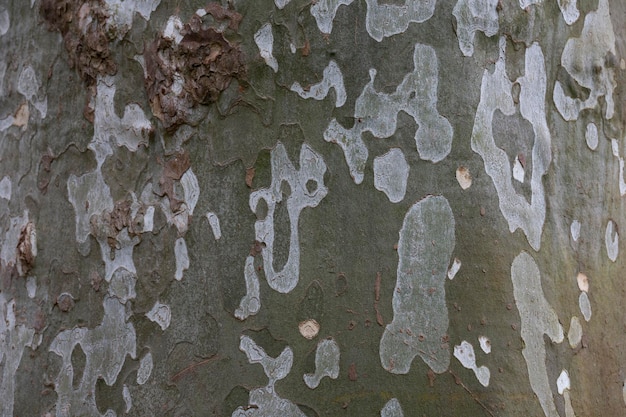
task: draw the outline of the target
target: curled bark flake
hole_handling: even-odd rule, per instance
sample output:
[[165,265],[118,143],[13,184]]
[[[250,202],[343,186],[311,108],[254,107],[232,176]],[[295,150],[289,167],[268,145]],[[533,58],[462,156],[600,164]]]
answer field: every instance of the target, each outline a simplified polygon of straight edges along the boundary
[[165,162],[161,178],[160,177],[159,184],[161,189],[162,195],[167,195],[170,202],[170,207],[173,212],[176,212],[180,207],[183,201],[177,197],[176,197],[174,189],[174,182],[180,180],[185,172],[189,169],[191,163],[188,151],[182,151],[169,159]]
[[108,14],[103,0],[42,0],[40,8],[40,14],[48,26],[49,30],[60,32],[63,37],[64,44],[69,56],[69,62],[71,67],[76,69],[81,77],[88,86],[94,85],[99,75],[114,75],[117,69],[109,48],[109,42],[115,36],[107,30],[106,23]]
[[36,234],[34,225],[32,222],[28,222],[22,229],[20,235],[18,246],[18,257],[20,265],[20,275],[25,276],[33,267],[37,251],[36,246]]
[[[245,69],[242,53],[239,46],[228,41],[222,33],[211,27],[206,27],[200,17],[196,15],[179,31],[182,37],[179,42],[162,35],[146,46],[144,53],[145,65],[145,85],[153,114],[160,119],[167,131],[173,131],[182,124],[190,122],[191,110],[199,104],[207,105],[217,101],[221,92],[228,88],[233,78],[240,80],[245,79]],[[204,9],[217,20],[230,19],[229,27],[233,29],[238,27],[241,16],[232,11],[224,9],[214,3]]]

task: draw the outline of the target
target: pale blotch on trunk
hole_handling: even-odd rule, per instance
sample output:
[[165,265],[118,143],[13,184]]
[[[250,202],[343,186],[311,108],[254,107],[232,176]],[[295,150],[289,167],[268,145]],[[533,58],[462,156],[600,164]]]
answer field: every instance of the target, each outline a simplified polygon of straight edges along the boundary
[[535,137],[532,151],[531,202],[527,202],[525,197],[517,193],[512,184],[513,175],[507,154],[496,145],[492,129],[494,113],[498,110],[509,116],[515,114],[515,106],[512,95],[513,84],[506,74],[505,52],[506,42],[505,38],[500,38],[500,55],[493,73],[485,70],[481,87],[481,98],[477,111],[471,141],[472,149],[482,157],[486,173],[491,177],[498,195],[500,210],[507,221],[511,232],[519,228],[523,230],[531,246],[536,250],[540,249],[543,225],[545,220],[546,206],[542,177],[546,174],[551,160],[551,135],[547,124],[545,111],[546,77],[543,53],[539,45],[535,43],[526,50],[525,69],[524,75],[515,81],[521,85],[519,104],[521,116],[532,124]]
[[251,390],[249,396],[249,408],[239,407],[233,412],[232,417],[276,416],[293,417],[305,417],[305,414],[294,404],[290,401],[279,397],[274,388],[276,381],[283,379],[289,374],[293,363],[293,352],[290,347],[286,347],[277,358],[272,358],[267,355],[263,348],[259,346],[248,336],[241,336],[240,343],[240,350],[246,354],[250,364],[260,363],[269,381],[267,386]]
[[332,379],[337,379],[339,374],[340,347],[334,339],[324,339],[318,343],[316,351],[315,364],[316,368],[314,374],[305,374],[303,378],[307,386],[312,389],[317,388],[322,378],[327,376]]
[[401,406],[399,402],[396,398],[393,398],[387,402],[381,411],[380,416],[383,417],[405,417]]
[[387,94],[375,91],[374,84],[377,72],[374,68],[369,70],[370,80],[356,101],[354,116],[354,126],[348,130],[333,118],[324,134],[324,139],[328,142],[336,143],[341,146],[352,177],[357,185],[362,182],[366,163],[368,158],[368,150],[361,136],[367,131],[377,138],[388,138],[396,132],[398,114],[403,111],[413,118],[418,126],[415,136],[415,143],[421,159],[436,163],[444,159],[450,152],[452,143],[453,129],[448,120],[439,114],[437,109],[438,77],[438,64],[435,50],[429,45],[415,44],[413,58],[414,70],[406,75],[393,93]]
[[276,59],[273,55],[273,45],[274,39],[273,37],[272,26],[270,23],[266,23],[255,33],[254,38],[256,44],[259,50],[260,55],[266,63],[274,72],[278,72],[278,63]]
[[402,151],[398,148],[394,148],[383,155],[374,159],[374,187],[378,190],[384,192],[391,203],[397,203],[403,200],[405,195],[410,168]]
[[557,315],[545,298],[542,287],[540,273],[536,263],[528,253],[522,252],[514,260],[511,267],[511,277],[513,284],[513,293],[519,311],[521,322],[521,335],[525,346],[522,353],[527,365],[531,387],[537,396],[544,412],[547,417],[559,417],[553,399],[553,395],[548,377],[548,371],[546,365],[546,353],[544,335],[548,336],[554,343],[561,343],[565,337]]
[[495,36],[499,28],[497,7],[499,0],[459,0],[453,9],[453,13],[457,22],[457,35],[460,48],[464,56],[472,56],[474,51],[474,40],[475,32],[480,31],[484,32],[487,37]]
[[616,86],[613,68],[607,67],[605,57],[609,54],[616,55],[615,36],[611,20],[608,0],[599,0],[598,9],[586,15],[582,32],[579,38],[571,38],[567,41],[561,57],[561,64],[578,84],[582,87],[590,90],[587,99],[573,98],[566,95],[560,82],[556,82],[554,89],[553,100],[559,112],[566,121],[577,120],[582,110],[595,108],[598,104],[598,98],[604,95],[606,107],[605,114],[606,119],[612,119],[614,112],[613,90]]
[[410,23],[419,23],[424,22],[432,17],[436,4],[436,0],[407,1],[406,4],[398,5],[391,3],[380,4],[378,0],[366,0],[367,5],[366,26],[367,31],[372,38],[379,42],[384,38],[405,32],[408,28]]
[[418,355],[435,373],[441,373],[447,370],[450,362],[450,353],[448,345],[444,341],[449,325],[445,294],[445,284],[449,262],[455,245],[455,221],[448,202],[443,196],[428,196],[412,206],[406,215],[400,233],[398,248],[399,259],[396,284],[393,296],[393,321],[386,327],[380,342],[380,358],[383,368],[394,374],[405,374],[409,372],[414,357]]
[[[279,142],[271,153],[272,179],[270,187],[257,190],[251,194],[249,202],[251,210],[256,213],[259,201],[263,200],[267,206],[267,213],[264,219],[256,220],[255,229],[256,240],[263,244],[261,251],[265,275],[268,283],[271,288],[281,293],[289,293],[297,284],[299,279],[300,257],[300,250],[298,224],[301,211],[307,207],[316,207],[329,191],[324,184],[324,174],[326,170],[326,165],[322,157],[306,144],[302,146],[300,154],[300,169],[296,170],[287,155],[284,145]],[[281,188],[285,181],[290,187],[290,194],[285,202],[288,211],[290,224],[289,249],[288,259],[282,270],[276,271],[273,264],[274,254],[274,215],[277,204],[283,201],[283,192]],[[314,188],[309,190],[309,186]]]
[[489,385],[490,375],[490,370],[485,366],[477,367],[475,354],[473,346],[468,341],[462,341],[460,345],[454,347],[454,355],[465,368],[472,370],[480,383],[482,385],[486,387]]
[[318,83],[310,86],[305,89],[296,81],[292,85],[290,89],[304,99],[312,98],[316,100],[322,100],[327,96],[330,89],[333,88],[335,91],[335,107],[342,107],[345,103],[347,97],[344,85],[343,76],[338,64],[332,59],[324,70],[323,75],[323,79]]

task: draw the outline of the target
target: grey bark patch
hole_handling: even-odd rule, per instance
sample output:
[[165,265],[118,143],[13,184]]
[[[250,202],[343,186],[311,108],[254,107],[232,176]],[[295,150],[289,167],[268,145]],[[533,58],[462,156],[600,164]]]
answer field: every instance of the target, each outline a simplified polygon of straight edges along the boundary
[[194,14],[188,23],[184,24],[180,32],[180,40],[168,38],[167,33],[161,34],[158,38],[146,46],[144,53],[145,73],[145,85],[153,113],[163,124],[165,130],[174,131],[182,124],[192,122],[191,110],[200,104],[209,104],[217,101],[222,91],[227,90],[233,79],[244,80],[246,72],[243,57],[239,45],[229,42],[222,33],[211,27],[206,27],[202,17]]
[[393,297],[394,317],[392,323],[386,326],[380,344],[380,358],[382,366],[389,372],[397,374],[407,374],[414,358],[417,354],[435,373],[441,373],[448,369],[450,358],[450,351],[445,339],[449,323],[445,295],[445,284],[449,262],[455,245],[455,221],[448,202],[443,196],[428,196],[411,207],[405,217],[400,234],[398,247],[399,261],[397,271],[397,280]]

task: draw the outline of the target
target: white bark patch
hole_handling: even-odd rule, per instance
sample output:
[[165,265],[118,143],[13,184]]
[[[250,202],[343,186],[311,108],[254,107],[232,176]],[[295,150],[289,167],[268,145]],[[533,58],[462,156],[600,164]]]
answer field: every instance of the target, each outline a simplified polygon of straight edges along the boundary
[[261,56],[269,67],[276,73],[278,70],[278,63],[273,54],[273,44],[274,40],[273,35],[272,26],[270,23],[266,23],[255,33],[254,38],[256,44],[259,50]]
[[304,99],[312,98],[316,100],[322,100],[327,96],[331,87],[335,90],[335,107],[340,107],[344,105],[347,98],[342,73],[339,67],[335,61],[331,60],[326,68],[324,69],[322,81],[309,87],[305,90],[297,81],[293,83],[290,89]]
[[581,292],[579,296],[579,308],[585,320],[585,321],[589,322],[591,318],[592,314],[592,311],[590,301],[588,297],[588,293],[584,292]]
[[404,417],[403,411],[401,406],[399,402],[396,398],[393,398],[387,402],[383,408],[380,413],[381,417]]
[[623,386],[622,392],[623,398],[624,403],[626,404],[626,381],[625,379]]
[[137,278],[136,275],[123,268],[118,268],[114,272],[108,287],[108,294],[113,297],[117,297],[122,304],[126,304],[128,300],[136,298],[135,286]]
[[589,123],[586,127],[585,137],[587,146],[592,150],[596,150],[596,149],[598,145],[598,131],[597,127],[595,123]]
[[580,15],[580,13],[577,7],[577,0],[558,0],[557,2],[560,9],[563,17],[567,25],[571,25],[577,21]]
[[101,256],[105,266],[105,281],[110,283],[114,273],[117,269],[122,268],[133,274],[136,274],[136,268],[133,259],[133,254],[134,246],[138,244],[140,240],[138,236],[131,238],[128,233],[128,229],[124,228],[117,236],[116,241],[118,248],[111,248],[106,239],[102,238],[97,238],[101,251]]
[[[26,66],[21,72],[19,77],[17,86],[18,92],[24,96],[39,112],[43,120],[46,116],[47,112],[47,98],[44,94],[40,94],[41,86],[33,68],[30,66]],[[41,99],[40,96],[44,96]]]
[[163,38],[173,41],[178,45],[183,38],[181,31],[183,27],[183,24],[181,20],[178,16],[170,16],[163,31]]
[[507,154],[496,146],[492,128],[494,112],[499,109],[505,115],[514,115],[515,109],[512,94],[513,83],[507,77],[505,67],[505,38],[500,38],[500,55],[493,73],[484,71],[481,88],[481,98],[477,111],[471,141],[472,149],[482,156],[487,174],[491,177],[498,195],[500,210],[507,221],[511,233],[519,228],[523,230],[529,243],[535,250],[539,250],[546,209],[544,190],[541,177],[546,174],[551,158],[551,138],[545,114],[546,78],[543,53],[536,42],[526,50],[525,75],[515,80],[521,87],[519,100],[521,116],[532,124],[534,133],[534,142],[532,152],[531,201],[530,205],[524,196],[517,193],[512,184],[512,171]]
[[194,210],[198,200],[200,192],[199,185],[197,178],[193,172],[194,171],[190,168],[181,176],[180,183],[183,189],[184,202],[190,215],[193,215]]
[[222,234],[219,220],[218,216],[214,213],[209,211],[206,215],[207,218],[213,234],[215,239],[218,240],[221,238]]
[[485,336],[479,336],[478,341],[479,339],[479,344],[484,353],[489,354],[491,351],[491,343],[490,339]]
[[143,224],[143,232],[152,232],[154,227],[154,216],[155,210],[154,206],[148,206],[146,209],[143,219],[144,219]]
[[6,130],[10,127],[14,125],[15,120],[12,114],[2,119],[0,119],[0,132],[2,132]]
[[514,163],[512,172],[513,176],[513,180],[514,179],[519,182],[522,183],[524,182],[525,172],[524,168],[521,163],[518,156],[516,156]]
[[127,413],[131,410],[132,406],[132,399],[130,391],[127,385],[125,383],[123,386],[122,394],[125,404],[125,413]]
[[374,185],[376,189],[385,193],[385,194],[392,203],[397,203],[403,200],[406,192],[407,183],[410,168],[402,151],[398,148],[393,148],[385,154],[374,159]]
[[[57,395],[56,409],[58,416],[73,415],[106,416],[116,415],[113,410],[107,410],[102,415],[97,406],[94,394],[98,379],[102,378],[107,385],[112,386],[116,381],[118,376],[122,369],[127,355],[134,359],[136,355],[136,336],[133,324],[127,321],[127,307],[114,297],[106,296],[103,302],[104,314],[102,323],[93,329],[89,329],[84,327],[65,330],[59,333],[52,342],[49,350],[62,358],[62,365],[54,384]],[[78,344],[86,356],[84,369],[78,390],[73,387],[74,371],[72,361],[72,353]]]
[[347,130],[333,118],[324,134],[325,141],[339,144],[344,152],[350,173],[356,184],[360,184],[363,179],[363,174],[368,156],[368,151],[362,139],[362,133],[367,132],[378,138],[387,138],[395,133],[397,126],[397,116],[400,111],[412,116],[418,126],[415,135],[416,146],[421,159],[437,163],[448,155],[451,149],[453,130],[448,120],[439,114],[437,110],[438,73],[437,58],[433,47],[416,43],[413,56],[414,70],[405,76],[402,82],[392,94],[377,92],[374,88],[376,69],[370,69],[370,81],[356,100],[353,127]]
[[568,332],[568,343],[572,349],[576,348],[582,339],[583,332],[581,324],[577,316],[573,316],[570,321],[570,324]]
[[148,146],[149,133],[152,129],[152,125],[145,115],[143,111],[136,103],[126,104],[123,117],[119,118],[115,111],[114,98],[116,89],[113,77],[108,76],[98,78],[97,89],[94,106],[94,137],[89,147],[95,154],[99,169],[106,158],[113,153],[112,146],[125,146],[130,152],[136,152],[140,146]]
[[311,7],[310,11],[312,16],[315,18],[317,25],[320,31],[325,34],[331,34],[333,26],[333,21],[336,15],[338,8],[342,5],[349,5],[355,0],[317,0]]
[[248,256],[245,264],[244,275],[246,287],[246,294],[240,302],[239,306],[235,312],[235,317],[240,320],[244,320],[251,315],[255,315],[260,309],[261,304],[260,301],[260,293],[259,280],[254,265],[254,256]]
[[83,255],[89,252],[89,248],[90,244],[88,238],[91,229],[90,220],[92,216],[96,216],[100,217],[104,211],[112,212],[114,206],[109,187],[104,180],[100,169],[87,173],[79,177],[71,174],[67,183],[69,201],[74,208],[76,223],[75,233],[77,241],[79,245],[79,249]]
[[275,382],[286,377],[290,371],[293,363],[293,352],[290,347],[286,347],[277,358],[272,358],[248,336],[241,336],[240,345],[240,350],[246,354],[250,364],[260,363],[269,381],[267,386],[250,390],[249,398],[249,406],[245,408],[240,406],[232,413],[232,417],[262,416],[305,417],[305,415],[295,404],[288,400],[279,397],[274,388]]
[[12,189],[12,185],[11,180],[7,175],[0,180],[0,198],[7,200],[11,200]]
[[565,412],[565,417],[576,417],[572,406],[569,390],[565,390],[563,394],[564,400],[565,406],[564,404]]
[[1,36],[5,35],[8,31],[10,27],[10,17],[8,11],[3,7],[1,8],[4,9],[0,11],[0,36]]
[[160,326],[163,331],[169,327],[171,319],[171,311],[169,306],[161,303],[158,300],[153,307],[149,312],[145,314],[151,321],[156,323]]
[[33,341],[35,330],[22,325],[16,325],[15,308],[15,301],[13,300],[7,302],[4,294],[0,293],[0,365],[2,363],[0,383],[0,415],[5,416],[13,416],[14,398],[15,389],[16,385],[15,376],[21,360],[25,347],[29,346],[35,348]]
[[564,391],[570,389],[570,379],[567,371],[566,370],[562,370],[562,371],[557,379],[556,383],[557,385],[557,390],[560,395],[563,395]]
[[620,156],[619,149],[619,142],[615,139],[611,139],[611,143],[612,153],[618,160],[619,164],[619,172],[618,179],[620,194],[622,196],[626,195],[626,183],[624,180],[624,174],[625,162],[624,158]]
[[[261,189],[252,193],[249,202],[251,210],[256,213],[259,201],[263,199],[267,206],[267,214],[265,218],[256,221],[255,226],[256,240],[264,245],[261,251],[263,258],[264,270],[269,286],[280,293],[289,293],[297,284],[299,279],[300,251],[298,224],[301,211],[307,207],[316,207],[329,191],[324,184],[324,174],[327,168],[323,159],[306,144],[302,145],[300,156],[300,170],[296,170],[287,155],[284,145],[279,142],[271,153],[272,181],[270,187]],[[290,221],[289,252],[288,260],[281,271],[274,270],[274,215],[277,204],[282,202],[286,205]],[[291,192],[284,203],[282,185],[284,181],[288,184]]]
[[453,10],[453,14],[457,21],[457,35],[460,48],[464,56],[472,56],[474,51],[474,40],[475,32],[480,31],[484,32],[487,37],[493,36],[497,33],[499,28],[497,6],[499,0],[459,0]]
[[36,296],[37,286],[37,281],[36,277],[30,276],[29,276],[26,281],[26,286],[28,297],[32,299]]
[[605,237],[605,243],[608,257],[612,262],[616,262],[619,252],[619,236],[617,230],[617,226],[615,222],[610,219],[606,226]]
[[581,224],[578,220],[574,220],[571,224],[570,229],[570,231],[572,238],[575,242],[579,240],[580,234]]
[[380,4],[378,0],[366,0],[367,5],[366,26],[367,31],[372,38],[379,42],[384,38],[405,32],[408,28],[410,23],[421,23],[429,19],[433,15],[436,3],[436,0],[406,0],[403,5],[397,5],[388,3]]
[[144,385],[148,380],[151,375],[154,365],[152,355],[149,351],[140,361],[139,368],[137,372],[137,381],[136,379],[138,385]]
[[564,338],[563,330],[559,322],[558,316],[545,298],[542,288],[540,272],[533,258],[527,252],[521,252],[514,260],[511,267],[511,275],[514,297],[519,311],[521,322],[521,336],[525,345],[522,353],[526,363],[531,387],[537,396],[546,417],[559,417],[554,403],[546,363],[546,352],[544,338],[544,333],[555,343],[561,343]]
[[305,384],[311,389],[315,389],[319,384],[322,378],[327,377],[335,380],[339,375],[339,370],[340,350],[338,345],[334,339],[324,339],[318,343],[316,352],[315,363],[316,368],[314,374],[306,374],[303,376]]
[[452,264],[448,270],[447,276],[450,280],[454,279],[454,278],[460,269],[462,265],[461,261],[458,258],[454,258]]
[[606,104],[605,115],[606,119],[612,119],[614,112],[613,90],[617,87],[614,77],[614,69],[606,66],[605,58],[609,53],[616,56],[615,37],[610,16],[608,0],[599,0],[598,9],[586,15],[580,38],[570,38],[565,45],[561,58],[561,64],[580,86],[590,90],[588,99],[573,98],[566,95],[560,82],[555,83],[553,98],[555,104],[559,112],[566,121],[577,120],[581,110],[595,108],[598,104],[598,98],[604,95]]
[[461,345],[454,346],[454,355],[465,368],[470,369],[474,372],[479,382],[486,387],[489,385],[490,375],[490,370],[485,366],[478,367],[476,363],[476,359],[473,347],[468,341],[462,341]]
[[178,281],[182,280],[183,276],[183,272],[189,268],[189,258],[186,243],[184,238],[178,238],[175,243],[174,250],[175,254],[176,264],[175,279]]
[[472,177],[468,167],[462,166],[461,166],[457,168],[456,173],[456,177],[457,181],[463,190],[465,190],[469,188],[472,184]]
[[274,0],[275,4],[279,9],[283,9],[286,5],[290,3],[291,0]]
[[144,20],[149,21],[151,13],[155,11],[162,0],[105,0],[106,7],[109,15],[107,19],[107,25],[110,29],[114,29],[117,34],[118,40],[122,40],[124,36],[131,28],[134,15],[138,13]]
[[581,273],[578,273],[577,278],[577,283],[580,290],[584,292],[588,292],[589,288],[589,285],[588,278],[585,274]]
[[308,319],[301,322],[298,326],[299,331],[301,335],[307,339],[311,340],[318,335],[320,329],[320,325],[316,320],[312,319]]
[[418,355],[435,373],[441,373],[448,369],[450,358],[449,347],[441,341],[448,331],[449,322],[445,296],[445,282],[449,263],[455,244],[455,221],[448,202],[443,196],[428,196],[411,207],[405,217],[399,234],[397,279],[393,297],[394,320],[385,328],[381,341],[379,353],[382,366],[391,373],[400,374],[407,374],[414,358]]

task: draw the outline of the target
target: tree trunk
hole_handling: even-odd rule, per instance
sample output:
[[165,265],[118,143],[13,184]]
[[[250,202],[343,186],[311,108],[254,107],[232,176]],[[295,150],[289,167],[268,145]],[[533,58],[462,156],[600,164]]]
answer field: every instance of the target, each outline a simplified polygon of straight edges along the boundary
[[0,416],[561,416],[624,415],[626,404],[622,273],[626,265],[619,251],[624,212],[626,5],[620,0],[301,0],[195,2],[148,0],[30,0],[0,6]]

